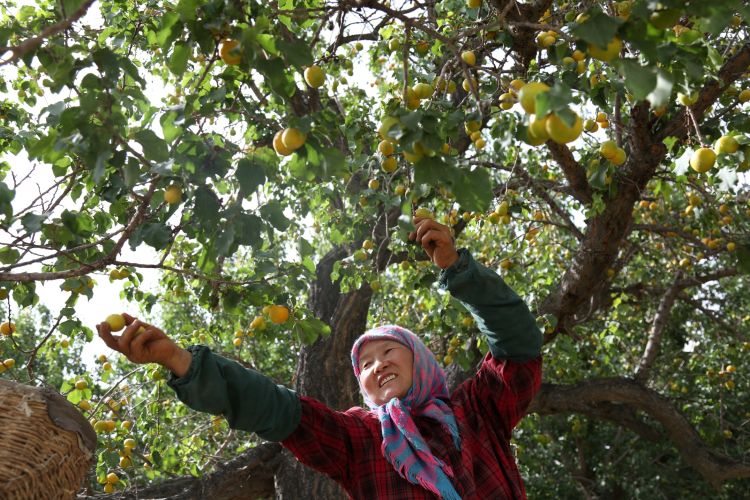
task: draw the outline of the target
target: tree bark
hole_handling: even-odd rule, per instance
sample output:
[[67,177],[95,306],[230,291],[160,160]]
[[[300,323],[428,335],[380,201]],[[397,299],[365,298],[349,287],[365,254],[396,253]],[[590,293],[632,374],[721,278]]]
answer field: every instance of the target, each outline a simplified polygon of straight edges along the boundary
[[276,443],[266,443],[245,452],[225,463],[215,472],[202,477],[186,476],[168,480],[145,488],[131,488],[114,494],[93,496],[79,495],[76,500],[100,500],[104,499],[119,500],[130,500],[167,499],[180,500],[209,498],[216,500],[264,499],[274,498],[274,474],[281,461],[281,446]]
[[[300,394],[314,398],[337,410],[344,410],[358,404],[360,399],[359,388],[351,367],[350,349],[357,337],[365,331],[368,312],[373,291],[366,284],[358,290],[342,294],[339,285],[330,280],[330,274],[334,263],[349,253],[347,248],[336,248],[327,254],[317,266],[315,283],[312,288],[309,307],[317,317],[331,325],[331,334],[325,338],[321,337],[312,345],[303,347],[300,353],[295,378],[295,388]],[[282,464],[275,478],[277,500],[289,500],[317,498],[334,500],[347,497],[337,483],[301,464],[286,450],[283,454]]]

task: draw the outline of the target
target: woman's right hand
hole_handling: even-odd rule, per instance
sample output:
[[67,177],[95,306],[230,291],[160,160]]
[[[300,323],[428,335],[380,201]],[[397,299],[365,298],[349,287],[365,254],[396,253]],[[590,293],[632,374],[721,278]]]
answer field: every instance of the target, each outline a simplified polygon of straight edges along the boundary
[[122,314],[127,326],[121,335],[113,335],[109,324],[105,321],[95,326],[100,337],[108,347],[125,355],[128,360],[135,363],[157,363],[164,366],[172,371],[178,376],[184,376],[188,370],[192,356],[189,352],[181,348],[160,329],[152,325],[143,322],[127,314]]

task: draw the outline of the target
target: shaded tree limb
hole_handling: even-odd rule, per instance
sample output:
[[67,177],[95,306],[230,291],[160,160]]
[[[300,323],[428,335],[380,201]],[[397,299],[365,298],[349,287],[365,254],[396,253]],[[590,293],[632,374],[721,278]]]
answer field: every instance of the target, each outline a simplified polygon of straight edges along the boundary
[[573,197],[584,205],[589,205],[593,200],[591,188],[586,178],[586,172],[574,158],[569,148],[563,144],[558,144],[549,139],[546,144],[553,158],[561,167],[571,189]]
[[272,498],[274,494],[274,475],[281,460],[281,446],[277,443],[264,443],[243,453],[221,465],[217,471],[201,477],[185,476],[172,479],[144,488],[131,488],[114,494],[93,496],[79,495],[76,500],[87,500],[102,499],[123,500],[172,499],[177,500],[207,498],[214,500],[235,500],[253,498]]
[[621,406],[622,410],[616,412],[598,413],[598,417],[607,418],[616,423],[626,425],[620,413],[642,411],[661,424],[667,436],[675,445],[684,461],[717,489],[727,480],[750,477],[750,464],[728,457],[713,450],[703,441],[687,419],[667,398],[631,379],[623,378],[606,378],[591,380],[568,386],[545,383],[527,411],[542,414],[562,413],[573,411],[585,413],[603,403]]
[[668,321],[672,308],[679,293],[682,289],[680,284],[681,273],[678,272],[673,284],[669,287],[662,297],[653,318],[646,347],[637,367],[634,376],[635,380],[644,383],[648,378],[650,371],[659,351],[661,345],[662,333]]

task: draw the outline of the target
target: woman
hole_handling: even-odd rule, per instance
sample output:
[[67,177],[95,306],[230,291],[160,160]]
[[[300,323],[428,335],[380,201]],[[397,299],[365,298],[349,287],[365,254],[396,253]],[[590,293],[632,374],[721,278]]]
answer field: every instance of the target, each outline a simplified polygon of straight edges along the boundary
[[541,334],[526,305],[496,273],[476,263],[466,250],[457,251],[449,228],[430,219],[416,217],[412,238],[421,244],[435,265],[442,269],[439,284],[465,305],[488,340],[489,351],[476,374],[449,394],[443,372],[431,352],[416,335],[398,326],[383,326],[368,331],[357,340],[352,349],[353,368],[369,411],[358,407],[340,413],[319,402],[278,385],[258,373],[212,353],[205,345],[181,349],[157,328],[125,315],[128,326],[121,336],[113,336],[106,322],[96,326],[103,341],[135,363],[158,362],[173,372],[169,383],[183,402],[195,410],[224,415],[232,428],[250,431],[269,441],[279,441],[303,463],[337,480],[353,498],[400,499],[442,498],[447,499],[525,498],[525,491],[509,445],[512,431],[539,388],[541,377]]

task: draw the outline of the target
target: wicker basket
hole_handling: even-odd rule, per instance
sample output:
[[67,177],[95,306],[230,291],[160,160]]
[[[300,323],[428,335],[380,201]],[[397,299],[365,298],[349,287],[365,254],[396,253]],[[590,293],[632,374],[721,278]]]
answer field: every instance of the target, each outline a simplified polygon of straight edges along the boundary
[[27,499],[69,499],[74,497],[93,461],[96,444],[96,435],[90,424],[76,408],[57,392],[28,386],[0,379],[0,498],[4,500]]

